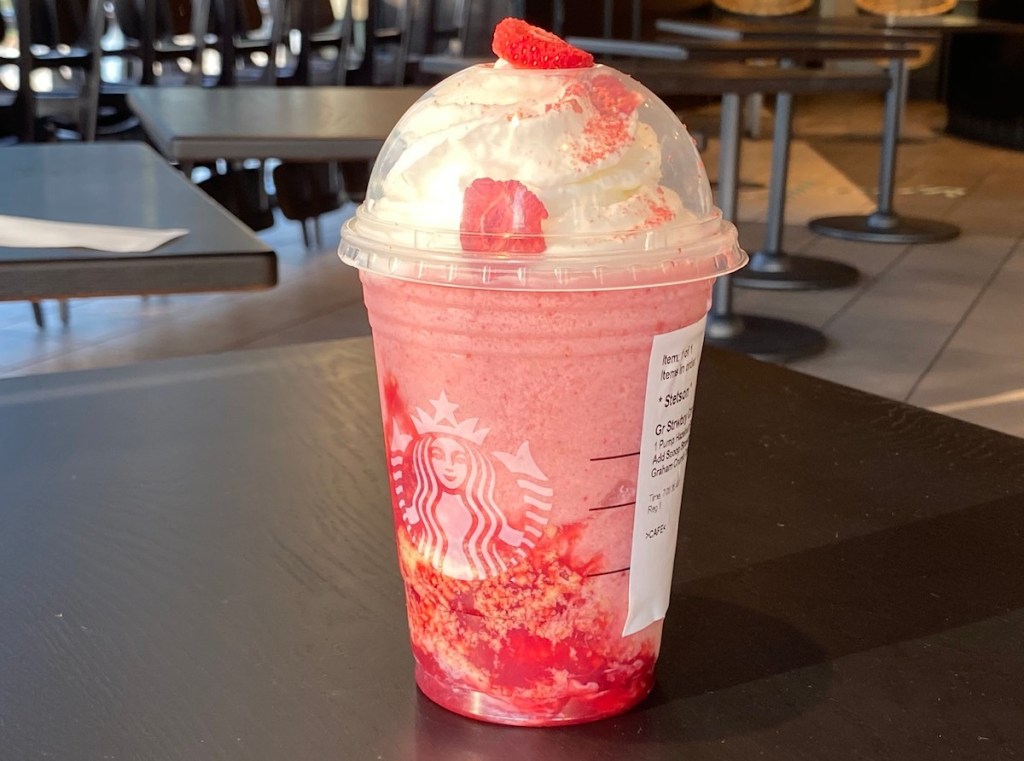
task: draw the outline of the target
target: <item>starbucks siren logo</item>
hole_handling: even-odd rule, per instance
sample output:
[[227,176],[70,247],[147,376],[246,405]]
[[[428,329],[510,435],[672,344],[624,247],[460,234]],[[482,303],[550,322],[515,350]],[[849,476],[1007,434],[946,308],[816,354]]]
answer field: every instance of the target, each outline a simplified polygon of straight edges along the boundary
[[[419,407],[411,418],[413,431],[402,431],[396,419],[392,421],[391,458],[393,489],[404,523],[419,552],[436,568],[450,577],[467,580],[487,578],[505,571],[528,553],[542,533],[541,529],[549,520],[553,490],[546,485],[547,478],[534,461],[527,441],[522,443],[515,454],[485,450],[484,442],[491,429],[478,427],[477,417],[459,421],[454,414],[460,405],[450,403],[444,391],[431,404],[435,412],[431,415]],[[513,477],[522,499],[522,509],[508,515],[498,504],[495,495],[499,479]]]

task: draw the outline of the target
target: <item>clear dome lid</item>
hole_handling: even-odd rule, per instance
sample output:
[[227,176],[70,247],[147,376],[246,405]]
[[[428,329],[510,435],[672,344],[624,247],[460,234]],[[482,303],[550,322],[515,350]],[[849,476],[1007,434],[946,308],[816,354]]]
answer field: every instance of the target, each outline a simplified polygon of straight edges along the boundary
[[362,269],[396,277],[458,286],[539,290],[586,290],[678,283],[714,277],[737,269],[746,262],[733,228],[714,205],[706,172],[694,141],[672,111],[642,84],[615,70],[602,65],[575,69],[521,69],[499,63],[468,67],[429,90],[400,120],[385,143],[370,178],[366,201],[342,229],[341,259]]

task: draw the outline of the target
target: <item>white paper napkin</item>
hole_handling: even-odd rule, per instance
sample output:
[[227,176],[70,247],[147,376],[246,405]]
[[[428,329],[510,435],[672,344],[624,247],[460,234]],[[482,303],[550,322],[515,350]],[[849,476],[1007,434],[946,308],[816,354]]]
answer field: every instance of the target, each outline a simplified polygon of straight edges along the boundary
[[0,246],[32,248],[84,248],[115,253],[149,252],[170,241],[187,234],[188,229],[152,229],[62,222],[23,217],[0,215]]

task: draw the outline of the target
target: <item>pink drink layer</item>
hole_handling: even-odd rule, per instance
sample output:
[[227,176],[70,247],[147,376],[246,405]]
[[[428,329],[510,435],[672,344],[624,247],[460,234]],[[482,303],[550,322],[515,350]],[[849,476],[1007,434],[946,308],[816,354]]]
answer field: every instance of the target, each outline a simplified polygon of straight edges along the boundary
[[708,311],[712,281],[608,291],[534,292],[457,288],[418,283],[361,272],[364,294],[373,330],[400,566],[405,585],[417,684],[432,700],[460,714],[505,724],[546,725],[587,721],[619,713],[638,703],[652,688],[662,622],[623,638],[645,389],[652,337],[698,322]]

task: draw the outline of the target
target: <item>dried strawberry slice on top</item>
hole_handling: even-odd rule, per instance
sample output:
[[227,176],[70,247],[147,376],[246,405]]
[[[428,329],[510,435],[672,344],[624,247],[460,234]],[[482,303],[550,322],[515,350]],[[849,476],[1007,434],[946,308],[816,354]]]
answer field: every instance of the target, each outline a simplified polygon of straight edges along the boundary
[[465,191],[460,229],[462,249],[467,252],[500,253],[542,253],[547,249],[540,224],[549,216],[542,201],[522,183],[516,180],[498,181],[488,178],[480,178],[473,181]]
[[604,74],[594,77],[591,86],[591,101],[600,114],[604,117],[628,118],[644,101],[644,97],[638,92],[633,91],[624,86],[620,80],[611,75]]
[[506,18],[496,25],[492,41],[492,48],[495,54],[516,68],[533,69],[558,69],[585,68],[593,66],[594,60],[591,54],[569,44],[554,34],[516,18]]

